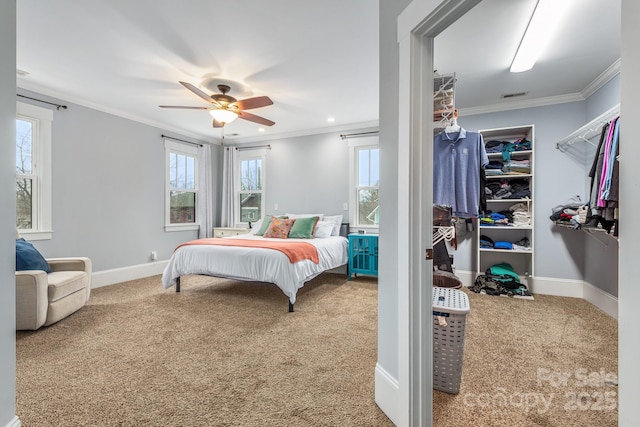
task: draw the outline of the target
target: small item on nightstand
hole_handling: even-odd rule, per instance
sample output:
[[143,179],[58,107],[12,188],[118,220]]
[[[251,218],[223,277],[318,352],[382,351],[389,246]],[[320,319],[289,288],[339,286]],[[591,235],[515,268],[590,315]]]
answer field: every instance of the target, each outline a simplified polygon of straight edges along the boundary
[[250,220],[248,223],[248,228],[251,229],[252,229],[252,223]]
[[358,234],[365,234],[365,230],[361,230],[363,229],[359,230],[358,229]]

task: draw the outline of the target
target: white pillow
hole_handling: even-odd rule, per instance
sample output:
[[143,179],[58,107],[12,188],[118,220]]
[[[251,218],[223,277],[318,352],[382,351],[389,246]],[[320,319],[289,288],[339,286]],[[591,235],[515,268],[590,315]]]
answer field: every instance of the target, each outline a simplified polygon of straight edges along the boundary
[[260,231],[261,226],[263,222],[264,218],[262,218],[260,219],[254,223],[251,224],[251,228],[252,227],[248,234],[250,235],[254,235],[256,234],[259,229]]
[[315,228],[314,233],[314,237],[317,238],[326,238],[330,237],[334,226],[333,222],[325,221],[318,221]]
[[333,216],[325,216],[323,220],[324,221],[332,222],[334,226],[333,227],[331,234],[331,236],[338,236],[340,233],[341,224],[343,219],[343,215],[337,215]]
[[312,217],[316,216],[319,217],[319,221],[322,221],[324,216],[324,214],[297,214],[285,213],[284,215],[291,219],[304,218]]

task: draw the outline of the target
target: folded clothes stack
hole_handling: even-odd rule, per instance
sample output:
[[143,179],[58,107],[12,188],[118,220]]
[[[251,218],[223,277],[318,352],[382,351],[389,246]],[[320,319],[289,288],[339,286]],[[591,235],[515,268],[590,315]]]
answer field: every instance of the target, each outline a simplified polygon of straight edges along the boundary
[[563,203],[552,208],[552,214],[550,217],[551,220],[558,223],[566,223],[575,228],[579,228],[586,218],[586,211],[584,208],[584,204],[581,200],[580,196],[576,195]]
[[512,173],[516,173],[529,174],[531,170],[530,167],[530,161],[525,159],[526,160],[517,160],[512,159],[505,167]]
[[528,207],[525,203],[518,203],[513,205],[509,208],[513,213],[513,226],[518,227],[530,226],[532,223],[531,217],[531,213]]
[[499,182],[494,181],[488,182],[485,186],[485,195],[488,200],[515,199],[525,199],[531,197],[531,193],[529,183],[526,179],[519,179],[502,180]]

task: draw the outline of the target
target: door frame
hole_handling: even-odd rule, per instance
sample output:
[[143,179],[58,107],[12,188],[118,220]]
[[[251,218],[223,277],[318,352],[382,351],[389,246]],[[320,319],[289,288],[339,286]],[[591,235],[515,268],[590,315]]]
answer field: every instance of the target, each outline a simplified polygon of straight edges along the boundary
[[414,426],[430,426],[432,422],[432,351],[433,346],[432,309],[432,261],[426,259],[425,251],[432,248],[432,222],[433,121],[424,118],[433,118],[433,62],[434,38],[482,0],[413,0],[398,18],[399,71],[398,147],[398,218],[408,218],[407,222],[399,221],[397,231],[399,237],[398,262],[399,392],[399,425]]

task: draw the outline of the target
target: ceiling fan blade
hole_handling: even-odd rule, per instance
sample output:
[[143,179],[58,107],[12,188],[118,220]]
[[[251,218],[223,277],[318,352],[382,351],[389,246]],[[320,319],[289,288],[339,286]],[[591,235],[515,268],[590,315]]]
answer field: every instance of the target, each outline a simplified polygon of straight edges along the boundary
[[242,111],[241,110],[238,114],[239,118],[257,123],[267,126],[271,126],[275,124],[276,123],[272,121],[262,117],[249,113]]
[[245,110],[263,107],[265,106],[272,105],[273,101],[267,96],[258,96],[260,97],[255,97],[237,101],[232,104],[235,105],[241,110]]
[[205,107],[185,106],[173,106],[162,105],[158,106],[161,108],[165,108],[184,109],[188,109],[207,110],[213,110],[214,108],[209,107]]
[[187,82],[180,81],[179,83],[204,100],[210,103],[217,105],[217,103],[207,94],[195,86]]
[[213,128],[220,128],[224,127],[224,123],[218,121],[214,119],[213,122]]

